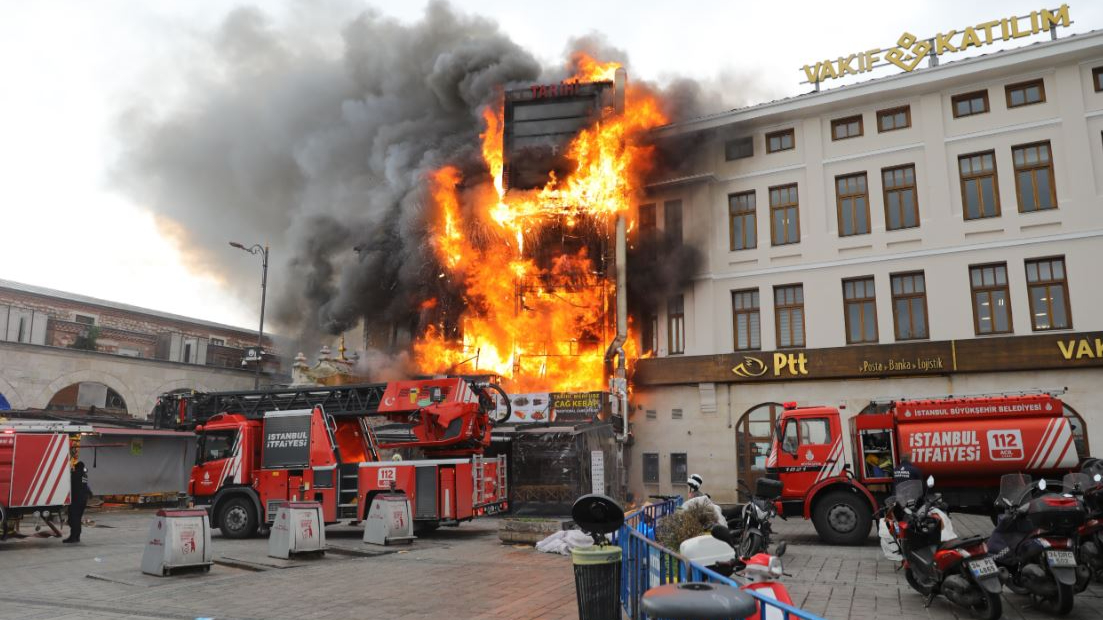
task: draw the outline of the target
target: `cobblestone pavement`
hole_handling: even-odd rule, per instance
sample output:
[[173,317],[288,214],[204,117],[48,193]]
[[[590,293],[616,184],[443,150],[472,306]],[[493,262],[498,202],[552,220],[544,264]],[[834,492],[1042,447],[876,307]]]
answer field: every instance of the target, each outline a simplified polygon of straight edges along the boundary
[[[56,539],[30,538],[0,543],[0,619],[108,619],[161,618],[169,620],[203,618],[279,619],[350,618],[401,620],[487,618],[526,620],[562,620],[578,618],[571,567],[566,557],[536,553],[532,548],[499,544],[496,534],[497,520],[487,519],[453,528],[444,528],[410,545],[381,549],[360,543],[361,529],[349,527],[326,528],[330,552],[322,559],[285,561],[266,557],[266,540],[233,541],[215,534],[212,543],[217,563],[210,574],[185,574],[164,579],[140,574],[139,565],[151,511],[128,512],[90,513],[98,526],[86,528],[82,545],[63,545]],[[910,589],[893,563],[885,560],[875,537],[859,548],[820,545],[809,522],[792,519],[775,523],[776,539],[790,541],[785,561],[789,589],[797,606],[832,620],[946,620],[969,617],[941,597],[925,610],[922,597]],[[1103,584],[1095,584],[1077,598],[1071,620],[1103,618]],[[1004,609],[1007,620],[1050,618],[1049,614],[1028,608],[1029,599],[1004,591]],[[955,528],[961,536],[985,534],[991,529],[987,518],[954,515]]]
[[58,539],[30,538],[0,543],[0,619],[119,619],[152,618],[191,620],[196,618],[285,619],[434,619],[505,618],[523,620],[562,620],[578,618],[571,567],[567,558],[498,543],[496,520],[488,519],[440,530],[408,546],[375,547],[361,543],[362,529],[337,526],[326,529],[330,550],[323,559],[285,561],[267,557],[266,539],[224,540],[216,531],[211,542],[217,562],[209,574],[195,573],[163,578],[140,574],[139,565],[152,511],[89,513],[98,526],[85,528],[81,545],[62,545]]
[[[783,559],[786,571],[793,576],[785,579],[793,599],[798,607],[832,620],[852,619],[857,620],[945,620],[971,617],[967,612],[953,605],[943,597],[936,598],[928,609],[923,608],[924,598],[907,585],[902,571],[896,571],[897,564],[884,558],[878,540],[873,533],[865,546],[855,547],[826,546],[820,543],[810,523],[797,519],[774,522],[775,541],[789,540],[788,551]],[[1103,619],[1103,584],[1096,582],[1076,597],[1074,609],[1066,618],[1074,620]],[[1054,618],[1043,611],[1029,608],[1029,597],[1016,595],[1005,589],[1003,597],[1004,618],[1010,620]],[[990,534],[992,527],[988,517],[951,514],[955,531],[961,537]]]

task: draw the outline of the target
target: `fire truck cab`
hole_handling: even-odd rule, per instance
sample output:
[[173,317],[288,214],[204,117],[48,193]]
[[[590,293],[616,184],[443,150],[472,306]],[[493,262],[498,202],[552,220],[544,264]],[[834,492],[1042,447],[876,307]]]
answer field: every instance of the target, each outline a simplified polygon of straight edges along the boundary
[[944,499],[953,511],[991,515],[1001,474],[1021,472],[1036,476],[1061,474],[1074,470],[1088,455],[1078,453],[1072,420],[1064,416],[1062,402],[1050,393],[935,398],[873,402],[849,421],[850,463],[844,445],[844,430],[838,410],[830,406],[800,407],[788,402],[778,422],[767,464],[767,474],[782,481],[782,494],[777,504],[780,514],[811,519],[822,541],[837,544],[860,544],[869,536],[873,514],[892,491],[893,471],[903,455],[910,454],[914,465],[925,475],[934,475]]
[[[481,451],[489,442],[491,420],[487,413],[497,409],[485,386],[460,378],[450,378],[327,388],[312,388],[162,397],[159,417],[164,421],[177,416],[177,425],[196,421],[197,453],[188,488],[193,503],[210,511],[213,525],[229,538],[246,538],[274,519],[277,504],[284,501],[315,501],[321,504],[326,523],[363,521],[377,493],[401,492],[409,496],[415,526],[424,531],[508,509],[505,460],[484,458]],[[417,451],[428,458],[384,460],[381,450]]]
[[0,541],[17,530],[20,521],[27,516],[37,516],[59,537],[60,533],[54,519],[60,517],[70,502],[70,461],[81,435],[93,432],[92,426],[45,420],[0,420]]

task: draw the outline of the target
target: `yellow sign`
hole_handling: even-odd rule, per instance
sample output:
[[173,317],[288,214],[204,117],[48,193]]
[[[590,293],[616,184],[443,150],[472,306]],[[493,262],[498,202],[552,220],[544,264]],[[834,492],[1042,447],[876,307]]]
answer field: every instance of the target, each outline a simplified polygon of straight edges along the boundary
[[1062,356],[1065,360],[1080,359],[1103,359],[1103,338],[1096,338],[1093,340],[1086,338],[1081,338],[1077,340],[1059,341],[1057,343]]
[[[772,354],[772,373],[773,377],[808,375],[806,354],[802,353],[797,354],[776,352]],[[756,357],[746,356],[741,363],[732,368],[732,372],[738,376],[745,378],[752,378],[764,376],[771,367]]]
[[1071,23],[1068,4],[1063,4],[1058,9],[1033,11],[1027,16],[1012,16],[967,27],[960,31],[956,30],[940,33],[929,39],[920,39],[907,31],[898,38],[896,47],[887,49],[873,49],[802,66],[808,82],[816,83],[872,71],[882,59],[908,72],[914,70],[922,60],[932,53],[938,56],[946,53],[964,51],[971,47],[979,48],[997,41],[1006,41],[1049,31],[1059,26],[1068,27]]

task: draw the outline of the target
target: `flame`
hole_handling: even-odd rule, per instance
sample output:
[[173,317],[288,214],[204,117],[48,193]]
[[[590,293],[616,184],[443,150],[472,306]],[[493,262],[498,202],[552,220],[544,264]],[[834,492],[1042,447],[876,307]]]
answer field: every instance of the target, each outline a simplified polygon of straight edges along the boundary
[[[414,342],[415,363],[425,372],[490,373],[502,376],[511,391],[583,391],[604,389],[604,354],[615,333],[615,285],[585,248],[537,260],[527,255],[526,247],[550,226],[562,226],[573,234],[603,234],[617,215],[627,213],[652,160],[650,148],[638,143],[638,137],[649,128],[666,123],[658,102],[647,91],[628,89],[624,114],[607,115],[575,137],[566,152],[575,168],[563,179],[551,175],[543,189],[504,192],[503,110],[489,108],[482,113],[486,129],[480,136],[482,153],[495,193],[484,192],[481,203],[464,212],[458,189],[462,179],[458,169],[449,165],[432,173],[429,189],[437,212],[432,228],[433,248],[448,276],[462,285],[465,307],[460,319],[461,341],[448,336],[443,326],[431,325]],[[582,54],[572,59],[580,80],[611,80],[619,63],[602,63]],[[631,360],[639,355],[632,336],[623,347]]]
[[577,67],[576,73],[571,77],[569,81],[575,80],[585,82],[610,81],[614,79],[615,71],[623,65],[617,62],[607,62],[603,63],[599,62],[584,52],[579,51],[572,54],[571,63]]

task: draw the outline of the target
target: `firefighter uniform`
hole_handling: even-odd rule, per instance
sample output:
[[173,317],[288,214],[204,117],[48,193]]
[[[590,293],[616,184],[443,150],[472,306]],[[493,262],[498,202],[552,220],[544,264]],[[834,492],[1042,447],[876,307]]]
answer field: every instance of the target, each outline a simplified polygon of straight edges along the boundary
[[87,503],[92,493],[90,488],[86,465],[82,462],[78,462],[71,471],[71,501],[68,512],[68,521],[70,529],[70,536],[62,541],[66,543],[75,543],[80,541],[82,527],[81,523]]

